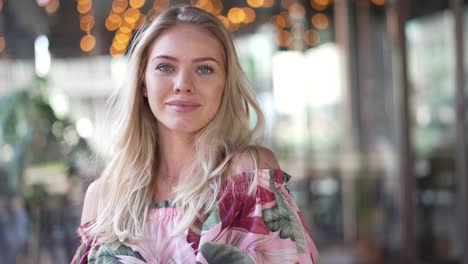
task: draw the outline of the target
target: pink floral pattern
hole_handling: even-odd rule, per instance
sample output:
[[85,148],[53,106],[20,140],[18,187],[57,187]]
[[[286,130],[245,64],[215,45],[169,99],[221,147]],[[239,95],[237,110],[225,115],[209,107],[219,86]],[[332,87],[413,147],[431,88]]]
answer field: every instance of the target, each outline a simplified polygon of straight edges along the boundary
[[[224,194],[219,200],[216,206],[206,217],[204,221],[196,223],[201,227],[201,235],[189,230],[178,236],[170,236],[171,232],[180,221],[181,215],[176,208],[170,207],[167,201],[157,204],[150,212],[145,229],[143,240],[98,244],[94,238],[87,236],[83,229],[86,225],[80,227],[77,232],[81,237],[81,243],[71,263],[129,263],[133,264],[142,263],[311,263],[315,264],[319,263],[319,256],[311,235],[299,210],[286,185],[290,178],[288,174],[281,170],[263,169],[230,176],[223,185]],[[249,186],[256,172],[259,183],[253,196],[248,194]]]

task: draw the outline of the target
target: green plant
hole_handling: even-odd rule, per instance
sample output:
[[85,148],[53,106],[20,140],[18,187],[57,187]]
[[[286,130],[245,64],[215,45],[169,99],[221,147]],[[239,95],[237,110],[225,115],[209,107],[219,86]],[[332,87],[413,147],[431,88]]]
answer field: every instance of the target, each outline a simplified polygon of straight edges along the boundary
[[[61,119],[57,117],[48,101],[45,91],[46,81],[43,79],[36,78],[30,86],[19,90],[0,98],[0,159],[4,161],[0,165],[4,167],[7,175],[7,190],[10,191],[22,192],[23,180],[23,175],[26,168],[33,164],[62,161],[66,163],[69,175],[74,175],[77,154],[84,152],[90,153],[88,145],[84,139],[78,137],[74,127],[68,119]],[[67,133],[74,133],[78,139],[74,142],[70,143],[65,138]]]

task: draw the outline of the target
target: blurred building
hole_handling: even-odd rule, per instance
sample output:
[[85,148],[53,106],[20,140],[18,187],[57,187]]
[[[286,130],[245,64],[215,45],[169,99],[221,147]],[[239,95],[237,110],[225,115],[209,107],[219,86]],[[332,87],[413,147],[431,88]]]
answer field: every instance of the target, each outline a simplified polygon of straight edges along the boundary
[[[24,146],[4,135],[23,133],[24,125],[9,126],[4,99],[20,91],[40,90],[57,119],[48,127],[62,142],[52,149],[71,149],[85,141],[94,152],[100,153],[105,103],[111,91],[120,84],[126,69],[126,50],[134,34],[147,18],[152,17],[174,4],[191,3],[215,14],[234,34],[242,64],[267,116],[266,145],[275,151],[284,170],[294,176],[290,188],[308,221],[322,257],[321,263],[468,263],[468,219],[465,123],[466,49],[468,45],[468,0],[248,0],[238,1],[202,0],[185,1],[163,0],[64,1],[56,0],[0,0],[0,136],[0,166],[9,170]],[[38,183],[57,198],[42,213],[54,211],[52,207],[66,204],[79,213],[84,187],[99,174],[99,166],[90,166],[86,159],[77,159],[75,178],[69,178],[59,154],[45,158],[40,154],[21,174],[21,180],[11,177],[5,182],[25,193],[37,193]],[[78,217],[67,216],[50,231],[52,241],[66,241],[68,230],[77,226]],[[48,257],[36,258],[48,263],[54,259],[65,259],[72,253],[62,252],[57,242],[51,242]],[[35,237],[29,249],[37,248]],[[32,146],[41,140],[31,140]],[[55,166],[43,166],[53,161]]]

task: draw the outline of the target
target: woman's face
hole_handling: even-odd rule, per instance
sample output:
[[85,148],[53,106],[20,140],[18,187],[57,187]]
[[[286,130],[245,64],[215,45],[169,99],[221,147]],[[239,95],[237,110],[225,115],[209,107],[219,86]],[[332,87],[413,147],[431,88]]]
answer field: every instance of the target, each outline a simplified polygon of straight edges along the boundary
[[220,106],[226,78],[223,50],[219,42],[208,33],[192,25],[183,24],[172,27],[161,34],[150,47],[148,62],[145,74],[145,91],[152,112],[158,121],[158,127],[161,132],[165,130],[173,132],[195,133],[206,126],[214,117]]

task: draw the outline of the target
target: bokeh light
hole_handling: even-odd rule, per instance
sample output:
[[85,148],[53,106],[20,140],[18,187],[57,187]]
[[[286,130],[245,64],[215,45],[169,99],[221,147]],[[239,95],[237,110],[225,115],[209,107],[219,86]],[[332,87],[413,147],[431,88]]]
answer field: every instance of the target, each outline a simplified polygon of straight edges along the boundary
[[76,123],[76,130],[79,136],[83,138],[89,138],[92,136],[94,131],[94,127],[90,119],[88,118],[80,118]]
[[123,51],[127,48],[128,44],[128,42],[123,42],[116,38],[114,38],[112,45],[115,49],[119,51]]
[[312,16],[311,21],[312,25],[318,29],[319,29],[323,30],[327,28],[329,24],[329,20],[327,16],[321,13],[319,13]]
[[77,5],[77,9],[80,14],[84,14],[90,11],[92,7],[92,2],[90,1],[79,1]]
[[94,26],[95,24],[95,20],[94,16],[90,15],[85,15],[80,18],[80,29],[85,32],[89,32]]
[[325,6],[329,5],[330,4],[330,0],[310,0],[313,2],[318,5]]
[[118,22],[113,20],[113,19],[110,18],[112,17],[108,17],[106,20],[105,24],[106,28],[110,31],[114,31],[118,29],[120,25],[121,22],[121,18]]
[[165,10],[169,8],[171,4],[171,1],[169,0],[157,0],[155,1],[154,2],[154,7],[158,7],[162,9],[163,10]]
[[88,52],[92,50],[95,47],[96,41],[95,37],[89,34],[84,36],[83,36],[80,42],[80,47],[83,51]]
[[290,46],[292,42],[292,38],[291,33],[285,30],[279,30],[276,35],[277,45],[281,47],[288,47]]
[[195,4],[195,6],[206,11],[211,13],[212,12],[214,11],[214,6],[211,0],[198,0]]
[[131,33],[134,28],[134,25],[132,24],[127,23],[129,22],[123,21],[122,22],[120,26],[119,31],[127,34]]
[[319,44],[320,40],[320,36],[318,32],[316,30],[310,29],[304,33],[304,39],[305,43],[311,46],[315,46],[315,45]]
[[138,8],[142,7],[145,3],[145,0],[130,0],[130,6],[133,8]]
[[224,7],[221,0],[212,0],[214,8],[213,13],[213,14],[217,15],[221,15]]
[[122,20],[122,16],[116,13],[111,13],[108,17],[111,22],[116,23],[120,23]]
[[255,12],[252,8],[246,7],[247,8],[242,8],[243,12],[244,10],[245,18],[244,23],[248,24],[253,22],[254,20],[255,22],[256,16]]
[[114,0],[114,2],[112,4],[112,11],[116,13],[123,13],[126,9],[128,5],[127,1],[125,0]]
[[124,19],[127,23],[132,24],[134,24],[139,18],[141,14],[139,10],[135,8],[131,8],[126,11],[125,11],[124,15]]
[[276,0],[264,0],[263,6],[261,6],[265,8],[272,7],[274,5],[275,1]]
[[116,32],[115,38],[121,42],[124,43],[128,43],[128,41],[129,41],[131,37],[131,33],[125,32],[123,32],[120,30]]
[[272,20],[273,22],[277,27],[282,29],[283,28],[287,27],[287,22],[284,16],[280,15],[276,15],[272,17]]
[[235,24],[239,24],[245,21],[246,17],[245,11],[240,8],[236,7],[234,7],[230,9],[227,16],[230,21],[231,22]]
[[[49,100],[52,108],[55,114],[60,118],[65,118],[69,112],[70,108],[70,105],[68,97],[63,93],[61,92],[55,92],[53,93],[52,93]],[[55,122],[52,128],[52,132],[55,134],[59,131],[56,130],[64,130],[63,129],[63,123],[61,122]],[[59,135],[63,132],[60,131]]]
[[125,52],[126,51],[118,50],[113,46],[111,46],[109,50],[109,52],[113,57],[123,55]]
[[293,4],[289,6],[288,10],[291,17],[291,18],[296,19],[303,19],[305,16],[305,9],[302,5],[297,3],[293,3]]
[[0,52],[3,52],[5,50],[6,44],[5,37],[1,36],[0,37]]
[[251,7],[256,8],[262,7],[264,4],[264,0],[247,0],[247,4]]
[[48,14],[50,14],[54,13],[59,9],[60,5],[60,4],[59,0],[52,0],[46,5],[45,9]]
[[170,0],[160,0],[158,1],[154,1],[153,4],[154,15],[151,16],[155,16],[159,14],[169,8],[171,4]]
[[291,26],[291,22],[289,13],[286,11],[284,11],[279,14],[273,17],[273,22],[278,26],[276,27],[283,28],[289,27]]
[[383,6],[385,4],[385,0],[371,0],[373,4],[380,6]]
[[316,3],[316,1],[314,0],[310,0],[310,4],[312,8],[318,11],[322,11],[326,9],[328,6],[329,5],[324,5]]
[[45,7],[50,1],[51,0],[36,0],[37,5],[41,7]]

